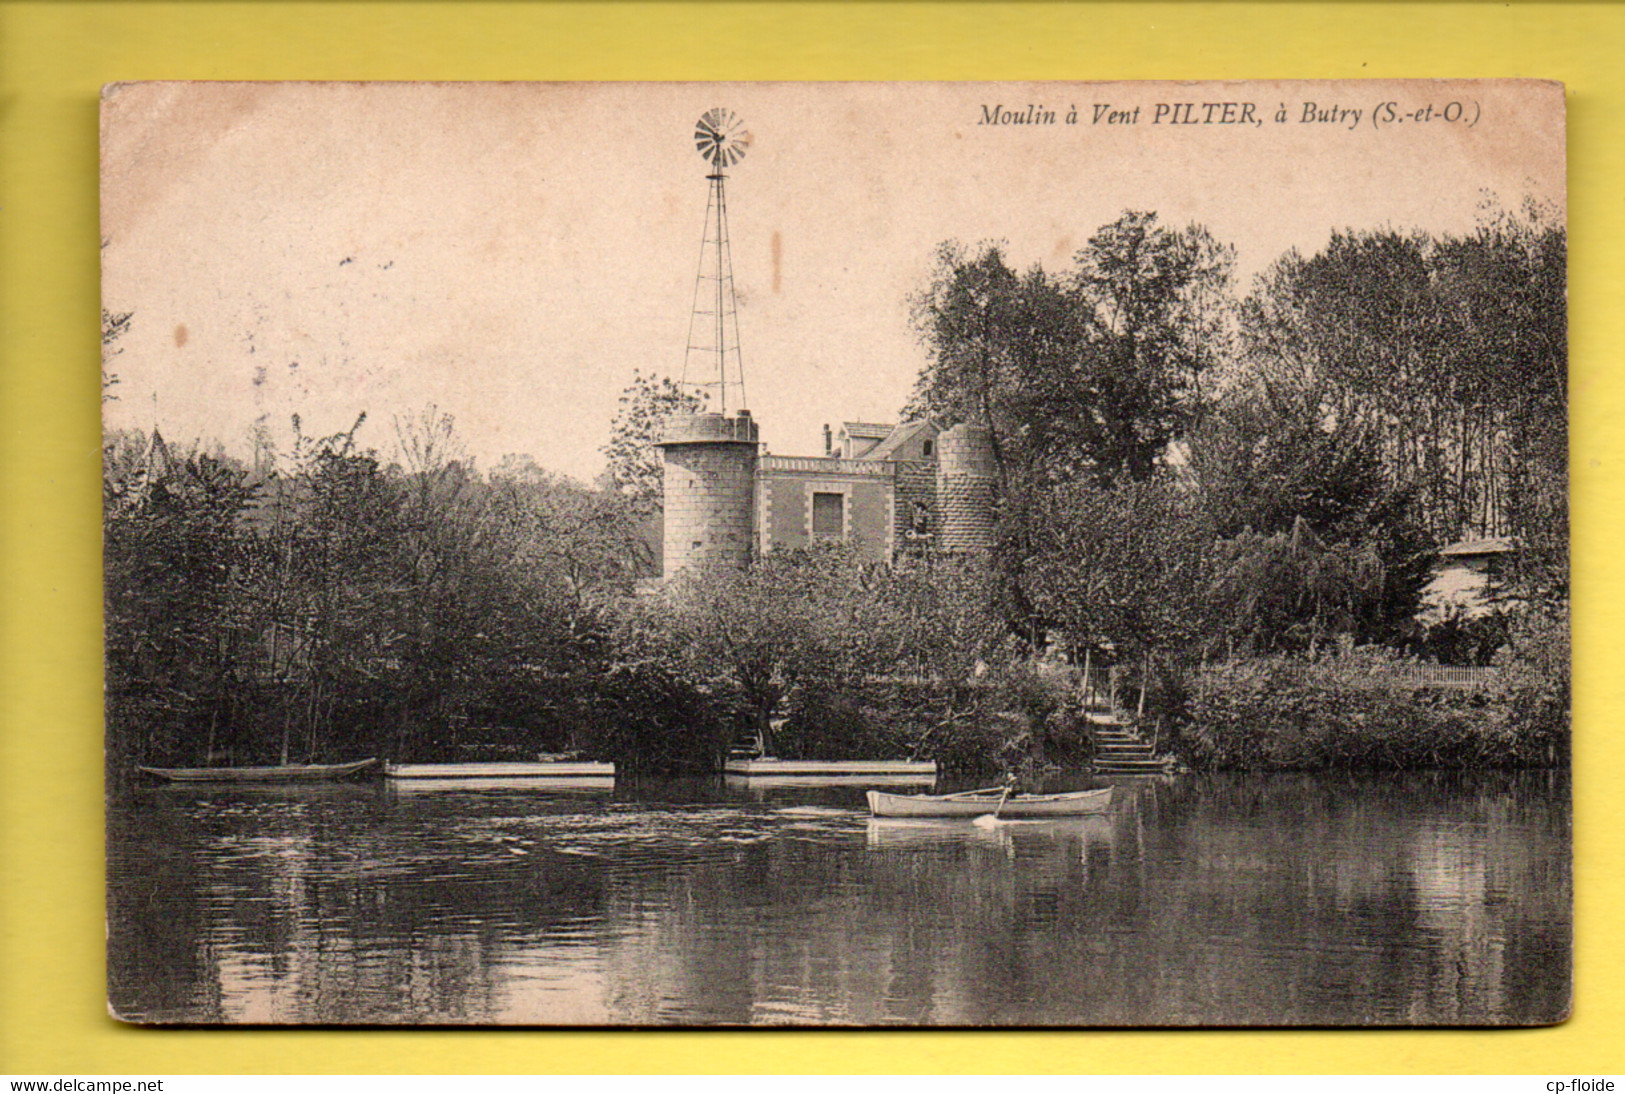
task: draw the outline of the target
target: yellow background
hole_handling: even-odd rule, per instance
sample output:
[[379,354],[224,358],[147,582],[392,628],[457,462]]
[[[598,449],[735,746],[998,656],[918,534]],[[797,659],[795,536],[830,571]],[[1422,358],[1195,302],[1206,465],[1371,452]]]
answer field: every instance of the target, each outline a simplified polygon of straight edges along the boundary
[[[910,1071],[1119,1072],[1458,1072],[1596,1074],[1625,1072],[1620,795],[1615,794],[1621,673],[1612,642],[1622,570],[1609,547],[1620,540],[1621,382],[1617,379],[1625,303],[1625,4],[1261,4],[621,3],[0,3],[0,828],[0,1073],[54,1075],[109,1073]],[[1574,1018],[1558,1028],[1522,1031],[862,1032],[171,1031],[123,1027],[104,1016],[100,740],[97,93],[105,81],[150,79],[1079,79],[1370,77],[1536,77],[1563,80],[1569,87],[1573,520],[1576,579],[1576,992]]]

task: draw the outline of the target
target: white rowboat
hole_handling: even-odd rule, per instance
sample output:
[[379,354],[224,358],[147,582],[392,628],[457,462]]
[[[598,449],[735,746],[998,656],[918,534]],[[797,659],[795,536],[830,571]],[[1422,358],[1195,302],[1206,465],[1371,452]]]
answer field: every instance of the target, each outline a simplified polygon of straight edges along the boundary
[[371,768],[377,761],[373,757],[348,763],[206,768],[166,768],[138,766],[137,771],[172,782],[230,782],[275,783],[323,781],[345,778]]

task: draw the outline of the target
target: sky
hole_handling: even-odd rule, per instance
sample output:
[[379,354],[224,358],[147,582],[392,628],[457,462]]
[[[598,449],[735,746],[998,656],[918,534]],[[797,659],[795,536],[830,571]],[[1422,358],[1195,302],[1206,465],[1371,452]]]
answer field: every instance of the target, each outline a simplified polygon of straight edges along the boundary
[[357,440],[391,458],[397,421],[434,409],[452,416],[465,450],[487,469],[512,452],[584,481],[598,475],[617,400],[636,372],[682,377],[708,195],[707,164],[694,147],[694,121],[712,106],[739,114],[753,138],[745,159],[728,172],[727,202],[748,404],[771,452],[819,454],[823,423],[896,420],[926,356],[909,314],[943,241],[1004,241],[1012,265],[1064,271],[1092,233],[1130,209],[1154,211],[1170,227],[1198,222],[1235,248],[1242,285],[1291,247],[1313,254],[1335,229],[1470,230],[1486,192],[1515,209],[1527,196],[1564,208],[1563,94],[1559,86],[1526,81],[1201,84],[479,84],[155,83],[118,85],[104,94],[102,116],[103,307],[134,316],[109,365],[120,381],[103,415],[107,429],[160,427],[173,444],[201,443],[246,456],[256,421],[285,446],[296,413],[307,436],[339,432],[367,413]]

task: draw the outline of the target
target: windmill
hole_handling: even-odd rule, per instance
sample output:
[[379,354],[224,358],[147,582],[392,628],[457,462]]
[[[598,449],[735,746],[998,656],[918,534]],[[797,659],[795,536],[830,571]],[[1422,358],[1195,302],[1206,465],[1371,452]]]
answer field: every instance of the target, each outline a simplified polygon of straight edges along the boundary
[[[742,160],[752,138],[740,118],[728,109],[719,107],[706,111],[695,124],[694,139],[699,153],[711,166],[709,196],[684,362],[683,383],[706,391],[715,390],[716,402],[714,409],[726,416],[731,405],[740,410],[746,405],[742,359],[726,209],[725,170]],[[711,378],[690,379],[691,375]]]

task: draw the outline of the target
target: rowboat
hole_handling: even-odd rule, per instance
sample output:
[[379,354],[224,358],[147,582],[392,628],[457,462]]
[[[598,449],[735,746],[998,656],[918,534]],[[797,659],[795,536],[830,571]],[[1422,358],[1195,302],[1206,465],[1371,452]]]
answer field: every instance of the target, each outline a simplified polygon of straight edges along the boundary
[[273,783],[327,781],[345,778],[358,773],[372,766],[377,762],[374,757],[361,760],[337,764],[321,764],[196,768],[166,768],[137,766],[139,772],[172,782],[222,782]]
[[867,798],[871,813],[877,817],[977,817],[996,813],[1002,819],[1075,816],[1105,813],[1111,804],[1113,788],[1109,786],[1101,789],[1044,795],[1017,794],[1006,796],[1000,791],[979,790],[945,795],[902,795],[873,790],[868,791]]

